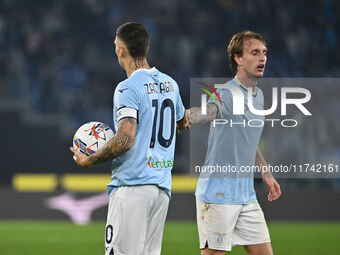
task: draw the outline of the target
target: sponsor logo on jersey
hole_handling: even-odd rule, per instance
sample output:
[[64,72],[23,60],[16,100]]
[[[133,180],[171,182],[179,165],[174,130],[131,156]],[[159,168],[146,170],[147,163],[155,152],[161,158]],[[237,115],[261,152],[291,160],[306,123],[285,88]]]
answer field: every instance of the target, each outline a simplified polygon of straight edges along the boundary
[[117,90],[121,93],[122,93],[129,88],[125,88],[123,89],[122,89]]
[[173,166],[173,158],[170,159],[172,160],[167,160],[153,161],[150,155],[147,165],[150,167],[148,168],[172,168]]

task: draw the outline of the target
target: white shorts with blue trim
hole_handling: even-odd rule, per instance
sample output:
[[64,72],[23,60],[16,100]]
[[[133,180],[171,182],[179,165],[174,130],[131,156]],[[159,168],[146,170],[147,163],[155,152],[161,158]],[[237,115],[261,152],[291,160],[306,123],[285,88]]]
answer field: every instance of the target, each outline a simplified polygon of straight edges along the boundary
[[105,255],[160,255],[162,242],[163,231],[169,203],[169,197],[166,192],[154,185],[142,185],[138,186],[129,186],[119,187],[110,198],[108,212],[105,239]]
[[232,247],[236,245],[252,245],[266,243],[270,242],[270,237],[262,209],[257,201],[244,205],[218,204],[211,204],[205,203],[196,198],[197,220],[200,244],[200,249],[208,248],[214,250],[227,251],[231,251]]

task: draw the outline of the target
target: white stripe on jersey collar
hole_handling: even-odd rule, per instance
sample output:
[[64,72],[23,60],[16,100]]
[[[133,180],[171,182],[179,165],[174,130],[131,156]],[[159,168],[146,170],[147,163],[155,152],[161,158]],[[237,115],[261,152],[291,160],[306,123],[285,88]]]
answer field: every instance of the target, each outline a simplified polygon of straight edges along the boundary
[[[236,75],[235,77],[234,77],[239,86],[240,86],[246,90],[247,92],[248,90],[249,89],[240,82],[240,81],[237,77]],[[255,92],[252,92],[252,95],[255,96],[257,95],[257,89],[255,86]]]
[[156,69],[157,68],[153,67],[149,69],[144,68],[140,68],[136,70],[131,74],[133,74],[140,71],[146,71],[151,73],[152,72],[156,70]]

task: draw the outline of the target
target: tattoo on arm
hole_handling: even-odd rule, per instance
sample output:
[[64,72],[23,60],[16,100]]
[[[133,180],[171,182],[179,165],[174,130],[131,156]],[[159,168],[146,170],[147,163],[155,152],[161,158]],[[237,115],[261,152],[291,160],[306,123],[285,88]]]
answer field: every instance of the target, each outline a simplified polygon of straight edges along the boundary
[[119,123],[118,130],[117,134],[103,147],[94,154],[89,157],[89,159],[93,165],[102,163],[112,159],[116,158],[131,149],[134,144],[137,127],[137,121],[131,118],[122,119]]
[[207,113],[206,115],[202,115],[201,112],[201,108],[195,107],[190,109],[190,114],[189,116],[190,124],[204,124],[209,122],[213,120],[217,117],[218,109],[216,105],[214,104],[208,104],[207,107]]

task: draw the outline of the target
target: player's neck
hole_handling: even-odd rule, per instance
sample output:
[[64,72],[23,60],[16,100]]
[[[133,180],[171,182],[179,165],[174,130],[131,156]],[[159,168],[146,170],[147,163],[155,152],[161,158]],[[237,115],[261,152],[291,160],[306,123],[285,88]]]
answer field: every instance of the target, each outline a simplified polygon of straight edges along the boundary
[[126,71],[128,79],[132,74],[133,72],[139,69],[150,69],[150,67],[146,59],[132,59],[131,57],[131,59],[127,61]]
[[238,73],[237,72],[236,77],[241,83],[243,85],[248,88],[249,87],[251,87],[253,91],[254,94],[256,91],[256,87],[258,83],[259,78],[251,77],[253,78],[249,77],[245,76],[247,75],[243,75]]

